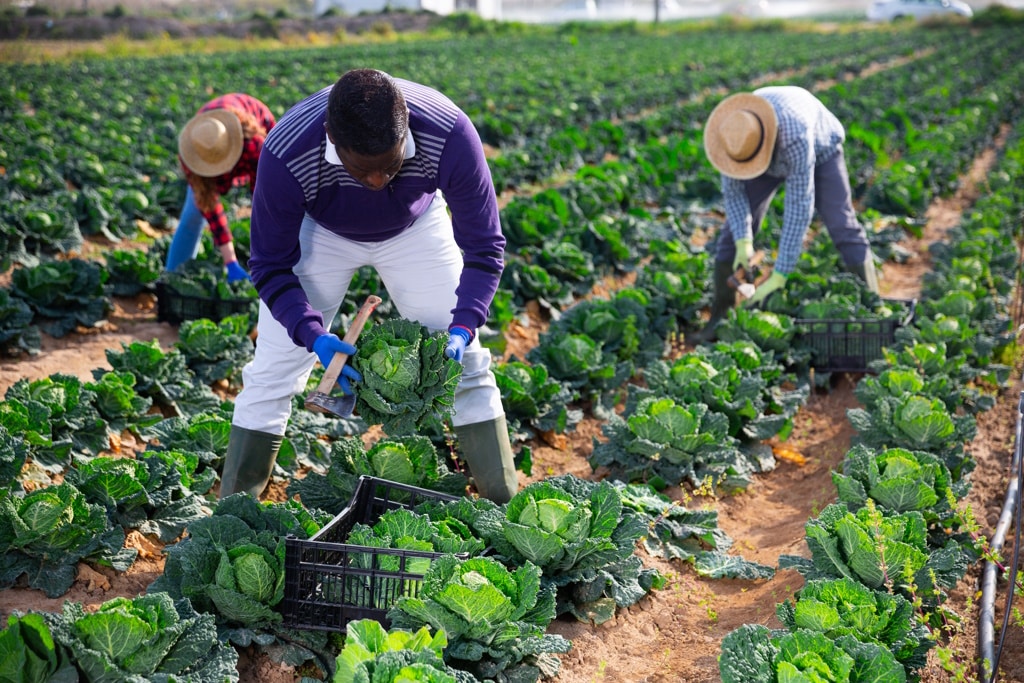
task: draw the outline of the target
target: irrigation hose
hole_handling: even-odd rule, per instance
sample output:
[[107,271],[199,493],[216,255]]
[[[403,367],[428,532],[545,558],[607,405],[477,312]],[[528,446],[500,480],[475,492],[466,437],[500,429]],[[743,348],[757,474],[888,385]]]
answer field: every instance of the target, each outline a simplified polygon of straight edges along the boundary
[[[1018,234],[1017,244],[1018,250],[1018,264],[1016,270],[1016,287],[1014,288],[1013,305],[1013,320],[1019,335],[1024,324],[1024,220],[1022,220],[1022,229]],[[1024,219],[1024,213],[1021,218]]]
[[1007,529],[1011,521],[1015,522],[1013,559],[1009,569],[1008,586],[998,649],[994,650],[994,603],[997,590],[998,568],[995,562],[986,559],[983,571],[978,634],[980,654],[979,681],[995,683],[999,662],[1008,628],[1016,582],[1016,578],[1021,544],[1022,509],[1022,492],[1024,488],[1024,469],[1021,465],[1024,446],[1024,426],[1024,392],[1022,392],[1018,405],[1018,415],[1015,438],[1015,445],[1010,477],[1000,517],[990,543],[991,551],[994,555],[1002,549]]

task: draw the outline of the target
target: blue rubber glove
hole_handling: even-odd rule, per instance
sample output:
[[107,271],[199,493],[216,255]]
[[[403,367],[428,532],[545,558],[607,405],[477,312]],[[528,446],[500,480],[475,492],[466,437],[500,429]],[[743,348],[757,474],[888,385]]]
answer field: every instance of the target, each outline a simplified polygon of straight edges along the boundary
[[227,277],[227,282],[231,283],[242,280],[249,280],[250,276],[240,264],[239,264],[237,260],[226,263]]
[[752,239],[745,238],[735,241],[736,252],[734,257],[733,266],[733,272],[737,271],[741,266],[746,268],[754,254],[753,243]]
[[466,327],[453,325],[449,330],[449,339],[448,344],[445,350],[445,355],[449,358],[461,363],[466,347],[472,340],[472,332]]
[[760,305],[770,294],[781,289],[786,284],[787,276],[774,270],[770,275],[767,280],[757,287],[754,293],[749,299],[744,302],[744,306],[753,307]]
[[[327,333],[318,337],[313,344],[313,351],[318,357],[325,369],[337,353],[344,353],[352,357],[357,351],[356,347],[344,341],[334,334]],[[344,394],[351,395],[353,391],[350,381],[361,382],[362,375],[347,363],[342,370],[337,382]]]

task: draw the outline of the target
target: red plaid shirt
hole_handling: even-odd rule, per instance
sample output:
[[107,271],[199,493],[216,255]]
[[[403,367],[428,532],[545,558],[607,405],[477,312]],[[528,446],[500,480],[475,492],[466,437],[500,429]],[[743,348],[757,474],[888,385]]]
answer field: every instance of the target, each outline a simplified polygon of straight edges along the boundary
[[[250,194],[253,192],[256,179],[257,166],[264,141],[263,135],[244,139],[241,157],[231,171],[215,179],[216,192],[222,196],[235,187],[247,186]],[[215,109],[229,108],[244,111],[251,114],[262,123],[268,133],[277,121],[267,106],[254,97],[240,93],[233,93],[218,97],[205,104],[199,109],[199,113]],[[212,211],[203,214],[208,223],[215,245],[220,246],[233,240],[222,203],[218,201]],[[182,168],[188,170],[183,161]]]

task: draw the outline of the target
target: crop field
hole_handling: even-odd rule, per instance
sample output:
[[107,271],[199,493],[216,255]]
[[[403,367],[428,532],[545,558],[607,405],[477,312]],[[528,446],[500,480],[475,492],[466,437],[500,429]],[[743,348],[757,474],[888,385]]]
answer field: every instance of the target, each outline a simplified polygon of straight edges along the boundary
[[[372,43],[0,64],[0,639],[0,681],[462,682],[557,683],[1024,682],[1024,621],[1017,602],[1021,426],[1021,245],[1024,238],[1024,19],[1008,11],[995,20],[883,26],[769,22],[536,26],[474,23],[475,31]],[[421,380],[383,399],[367,389],[348,420],[307,411],[298,395],[270,486],[257,502],[243,493],[218,502],[217,490],[242,369],[259,341],[253,285],[227,284],[208,234],[198,258],[174,274],[161,272],[186,189],[177,158],[177,132],[202,104],[218,94],[247,91],[277,115],[355,67],[373,67],[438,88],[471,116],[486,146],[507,242],[504,273],[482,338],[491,351],[519,469],[520,494],[503,506],[478,498],[466,477],[442,392],[452,371],[427,329],[398,317],[374,271],[359,272],[332,327],[344,331],[368,293],[384,297],[359,348],[387,348]],[[762,309],[736,307],[711,345],[693,342],[708,318],[714,241],[724,216],[718,175],[703,154],[703,122],[722,97],[774,83],[811,89],[846,126],[845,153],[856,207],[877,256],[881,297],[844,272],[826,233],[813,223],[796,271]],[[399,508],[367,517],[325,549],[308,539],[335,524],[356,494],[361,474],[427,489],[426,504],[398,496]],[[249,255],[249,198],[240,190],[224,197],[240,261]],[[782,195],[774,199],[755,246],[773,258],[782,215]],[[355,354],[368,387],[399,383]],[[295,579],[314,555],[320,562],[312,580]]]

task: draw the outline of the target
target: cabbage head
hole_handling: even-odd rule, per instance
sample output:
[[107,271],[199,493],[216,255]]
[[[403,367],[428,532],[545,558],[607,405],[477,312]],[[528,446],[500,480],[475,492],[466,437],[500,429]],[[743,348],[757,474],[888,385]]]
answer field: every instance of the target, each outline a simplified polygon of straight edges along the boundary
[[56,598],[65,594],[74,582],[77,563],[82,560],[91,560],[125,572],[137,557],[137,550],[124,548],[125,532],[120,526],[113,525],[102,506],[88,502],[83,494],[69,482],[32,491],[24,496],[16,496],[12,489],[0,490],[0,547],[7,548],[0,562],[0,587],[12,587],[21,575],[28,575],[29,586],[43,591],[48,597]]
[[443,660],[444,650],[448,643],[445,631],[437,630],[432,636],[429,628],[425,626],[414,632],[399,630],[386,631],[378,621],[370,619],[362,619],[349,622],[346,627],[344,646],[337,659],[334,683],[369,683],[401,681],[405,683],[476,683],[476,679],[467,673],[450,668]]
[[362,374],[363,380],[357,387],[357,413],[369,425],[379,424],[388,435],[398,436],[420,433],[421,428],[450,414],[454,404],[454,391],[462,372],[462,365],[443,355],[448,336],[446,331],[432,331],[417,322],[401,319],[390,319],[363,332],[358,352],[352,359],[352,366]]
[[[464,495],[468,484],[466,476],[458,472],[452,472],[430,438],[422,435],[382,437],[367,449],[360,436],[340,438],[331,444],[331,463],[326,473],[309,472],[304,478],[293,480],[288,487],[288,495],[298,495],[306,507],[317,508],[337,515],[349,504],[361,476],[365,475],[453,495]],[[402,502],[402,492],[395,491],[395,500]]]
[[426,574],[418,597],[400,597],[387,615],[394,628],[416,631],[424,626],[445,631],[449,641],[445,656],[448,663],[457,668],[471,672],[482,680],[494,680],[502,672],[511,680],[538,681],[543,670],[552,678],[557,675],[560,663],[554,653],[567,653],[572,643],[561,636],[545,633],[555,614],[554,594],[541,590],[540,569],[529,563],[513,570],[491,557],[477,557],[461,560],[452,555],[443,555],[433,561]]
[[56,641],[73,654],[76,665],[86,681],[123,681],[127,683],[146,681],[189,681],[195,683],[217,683],[238,681],[238,653],[230,644],[219,639],[212,615],[198,613],[188,600],[174,600],[166,592],[157,592],[133,598],[119,597],[104,602],[97,611],[87,612],[80,603],[65,602],[62,613],[46,615]]
[[572,613],[580,620],[601,623],[613,617],[617,608],[635,604],[659,583],[660,576],[655,570],[646,570],[634,552],[636,545],[647,532],[647,525],[632,508],[624,507],[620,490],[609,482],[591,482],[569,474],[532,483],[519,492],[504,506],[481,510],[474,526],[506,561],[518,566],[533,564],[541,569],[543,587],[556,590],[557,614]]

